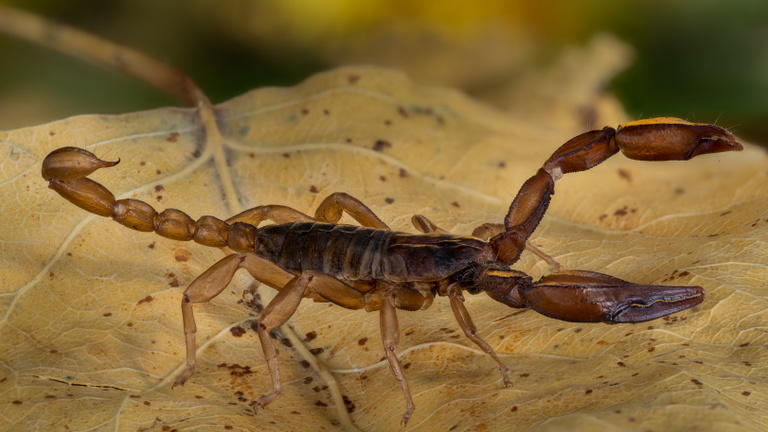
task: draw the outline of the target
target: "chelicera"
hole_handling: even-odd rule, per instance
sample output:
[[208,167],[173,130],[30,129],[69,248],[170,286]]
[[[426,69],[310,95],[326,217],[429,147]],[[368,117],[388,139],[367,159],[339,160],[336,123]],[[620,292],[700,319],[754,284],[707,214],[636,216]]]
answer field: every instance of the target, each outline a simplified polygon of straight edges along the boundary
[[[385,357],[404,394],[407,406],[402,422],[407,423],[415,408],[397,351],[399,334],[396,309],[419,310],[429,307],[435,296],[447,296],[455,317],[466,336],[498,364],[505,386],[511,383],[507,367],[488,344],[479,336],[464,303],[463,293],[485,293],[495,300],[515,308],[529,308],[553,318],[570,321],[621,323],[634,323],[662,317],[700,304],[705,296],[702,287],[634,284],[605,274],[582,270],[558,271],[535,281],[524,273],[510,269],[526,247],[557,267],[553,260],[527,242],[547,210],[557,180],[567,173],[588,170],[619,151],[629,158],[641,160],[685,160],[703,154],[743,149],[731,133],[717,126],[691,123],[675,118],[654,118],[583,133],[561,145],[534,175],[525,182],[511,204],[503,224],[482,224],[469,236],[450,235],[419,214],[412,219],[420,234],[394,232],[360,201],[345,193],[335,193],[327,197],[311,216],[282,205],[257,206],[225,220],[206,215],[195,221],[180,210],[168,209],[158,213],[149,204],[135,199],[116,199],[104,186],[85,177],[97,169],[114,166],[117,162],[105,162],[86,150],[68,146],[51,152],[43,162],[42,175],[60,195],[89,212],[108,217],[138,231],[152,231],[174,240],[192,240],[207,246],[224,248],[231,252],[195,279],[185,291],[181,303],[186,346],[186,366],[173,385],[184,385],[195,369],[196,327],[192,305],[210,300],[223,291],[238,270],[243,268],[257,280],[279,291],[258,317],[258,334],[272,379],[273,390],[258,400],[264,407],[281,393],[276,346],[268,333],[288,321],[304,297],[345,307],[379,312]],[[362,226],[337,224],[345,211]],[[261,226],[266,219],[274,224]]]

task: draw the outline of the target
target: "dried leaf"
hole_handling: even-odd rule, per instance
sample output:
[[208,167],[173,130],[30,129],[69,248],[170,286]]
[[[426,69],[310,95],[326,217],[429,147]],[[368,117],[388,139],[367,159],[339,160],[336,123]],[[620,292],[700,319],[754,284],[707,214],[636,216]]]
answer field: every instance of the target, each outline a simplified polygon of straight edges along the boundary
[[[210,141],[196,110],[166,109],[115,116],[83,116],[0,134],[0,230],[0,349],[0,430],[223,430],[336,430],[347,411],[360,430],[396,431],[405,406],[400,389],[382,358],[377,315],[304,301],[285,332],[294,331],[328,368],[348,403],[344,407],[333,405],[327,383],[312,371],[296,349],[280,346],[284,393],[264,410],[251,405],[271,385],[257,338],[248,326],[254,312],[239,302],[252,281],[242,274],[214,301],[197,307],[198,370],[184,387],[171,389],[170,382],[183,365],[184,346],[179,307],[182,288],[222,255],[218,250],[129,230],[109,220],[86,214],[47,190],[39,174],[40,161],[50,150],[67,145],[83,146],[108,159],[122,158],[121,164],[92,175],[120,196],[144,199],[158,208],[179,207],[195,217],[207,214],[226,216],[240,208],[279,202],[309,213],[332,191],[345,191],[360,198],[395,229],[410,231],[410,215],[420,212],[453,233],[466,234],[483,222],[500,221],[518,188],[559,144],[580,131],[532,121],[520,122],[449,90],[417,86],[400,74],[378,69],[346,68],[314,76],[295,88],[257,90],[215,107],[223,141]],[[401,313],[401,355],[417,406],[408,430],[763,430],[766,423],[766,343],[768,260],[768,159],[763,151],[748,145],[744,152],[708,155],[687,162],[643,163],[616,157],[588,172],[566,175],[533,241],[569,268],[595,270],[640,283],[701,284],[708,293],[703,305],[662,320],[633,325],[575,324],[550,319],[530,311],[511,310],[481,294],[466,301],[480,332],[513,371],[513,387],[504,388],[493,362],[462,336],[443,298],[426,311]],[[544,263],[526,252],[516,267],[536,277],[547,271]],[[258,292],[267,299],[272,291],[261,287]]]

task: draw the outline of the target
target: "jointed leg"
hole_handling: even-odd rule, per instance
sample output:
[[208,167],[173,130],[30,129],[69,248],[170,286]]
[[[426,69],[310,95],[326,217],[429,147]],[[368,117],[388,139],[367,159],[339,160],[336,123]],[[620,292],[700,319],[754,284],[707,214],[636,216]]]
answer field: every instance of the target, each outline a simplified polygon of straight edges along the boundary
[[390,228],[374,214],[370,209],[357,199],[346,193],[338,192],[332,194],[325,198],[316,211],[315,216],[316,219],[324,222],[335,223],[339,221],[344,210],[363,226],[386,230]]
[[181,305],[186,345],[186,368],[176,378],[173,386],[182,385],[192,374],[195,368],[196,360],[195,356],[196,346],[195,336],[196,332],[196,324],[194,318],[192,304],[207,302],[219,294],[230,282],[245,257],[239,254],[231,254],[220,260],[195,279],[185,291],[183,297]]
[[508,375],[508,369],[505,364],[501,361],[496,352],[477,334],[477,330],[468,312],[463,303],[464,299],[459,289],[449,289],[449,297],[452,310],[457,321],[467,337],[477,345],[487,354],[493,358],[497,363],[503,378],[504,385],[507,386],[512,383]]
[[400,382],[407,406],[406,411],[402,418],[401,423],[406,425],[416,407],[411,396],[407,380],[404,375],[402,366],[396,354],[397,345],[399,341],[399,326],[393,301],[389,295],[383,303],[380,312],[380,325],[385,354],[395,378]]
[[273,384],[273,391],[260,397],[257,403],[262,407],[272,402],[281,392],[281,385],[278,361],[278,352],[273,340],[269,335],[270,331],[282,325],[293,315],[305,293],[308,285],[312,279],[311,275],[303,273],[293,279],[284,287],[278,293],[265,308],[258,322],[258,334]]

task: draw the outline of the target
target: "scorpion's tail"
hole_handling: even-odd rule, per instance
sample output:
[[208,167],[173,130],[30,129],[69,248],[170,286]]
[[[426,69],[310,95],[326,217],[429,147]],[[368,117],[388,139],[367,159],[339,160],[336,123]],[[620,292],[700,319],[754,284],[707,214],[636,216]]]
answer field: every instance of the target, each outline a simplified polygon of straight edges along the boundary
[[117,200],[109,190],[100,184],[86,177],[97,169],[115,166],[120,161],[110,162],[101,160],[86,150],[74,147],[64,147],[51,152],[44,160],[42,166],[42,177],[49,181],[49,187],[74,204],[89,212],[111,218],[124,225],[135,230],[148,232],[153,231],[162,236],[177,240],[191,240],[204,245],[216,247],[227,246],[237,251],[250,250],[253,246],[255,228],[248,224],[242,223],[230,224],[212,216],[203,216],[196,221],[182,211],[174,209],[167,209],[159,213],[148,203],[134,199],[123,199]]

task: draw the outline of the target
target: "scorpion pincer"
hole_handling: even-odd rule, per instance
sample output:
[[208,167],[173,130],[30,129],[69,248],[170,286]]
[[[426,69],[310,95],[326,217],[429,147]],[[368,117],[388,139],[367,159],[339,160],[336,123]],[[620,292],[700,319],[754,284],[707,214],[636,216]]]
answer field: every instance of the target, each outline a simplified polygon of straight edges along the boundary
[[[478,334],[464,303],[463,292],[474,294],[485,292],[493,299],[514,308],[530,308],[549,317],[570,321],[629,323],[647,321],[686,309],[703,302],[704,292],[700,286],[671,286],[636,284],[600,273],[582,270],[558,271],[534,282],[530,276],[510,268],[526,248],[555,265],[554,261],[527,242],[547,210],[556,180],[567,173],[588,170],[619,151],[633,160],[686,160],[702,154],[743,149],[731,133],[717,126],[691,123],[675,118],[652,118],[583,133],[565,142],[519,190],[502,224],[482,224],[469,236],[452,235],[437,227],[424,216],[416,215],[412,221],[421,234],[394,232],[360,201],[345,193],[334,193],[323,200],[313,217],[283,205],[256,206],[226,220],[204,215],[196,221],[177,209],[167,209],[159,213],[147,203],[133,199],[116,199],[110,191],[86,176],[96,170],[118,163],[103,161],[84,149],[68,147],[53,151],[43,161],[42,174],[52,189],[84,210],[113,219],[138,231],[151,231],[174,240],[191,240],[207,246],[228,248],[231,252],[195,279],[184,292],[181,304],[186,345],[186,366],[173,385],[183,385],[195,370],[195,322],[192,304],[206,302],[222,292],[238,269],[244,269],[259,281],[279,291],[258,317],[258,334],[273,382],[273,390],[258,400],[264,407],[281,393],[276,347],[268,332],[284,324],[296,310],[303,297],[333,303],[346,308],[379,311],[382,340],[387,361],[404,394],[407,406],[402,422],[407,423],[415,408],[397,351],[399,335],[396,308],[413,311],[428,308],[436,296],[447,296],[456,319],[467,337],[498,363],[505,386],[511,383],[506,365]],[[362,226],[337,224],[343,212],[347,213]],[[275,224],[259,226],[266,219]]]

